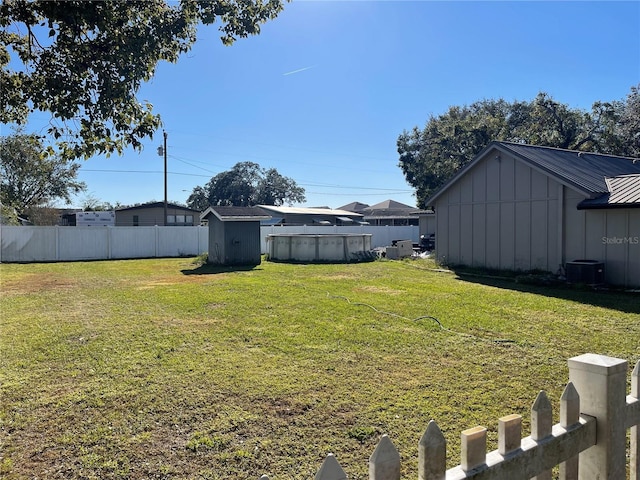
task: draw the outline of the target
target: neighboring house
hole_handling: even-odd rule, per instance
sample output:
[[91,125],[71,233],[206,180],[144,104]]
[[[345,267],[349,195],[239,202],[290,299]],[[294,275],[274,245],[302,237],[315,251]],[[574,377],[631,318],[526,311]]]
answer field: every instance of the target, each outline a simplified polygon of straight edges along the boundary
[[579,260],[591,260],[604,263],[606,283],[624,286],[640,286],[640,161],[628,158],[504,142],[492,142],[427,201],[436,211],[436,253],[438,261],[451,265],[465,265],[519,271],[540,270],[552,272],[564,271],[567,264]]
[[324,225],[328,226],[333,225],[361,225],[363,214],[353,212],[340,209],[332,209],[324,207],[316,208],[258,205],[261,209],[271,216],[271,220],[261,223],[275,225],[305,225],[314,226]]
[[364,221],[371,225],[380,226],[394,226],[419,225],[419,220],[416,215],[420,210],[393,200],[387,200],[371,206],[357,202],[353,202],[340,208],[340,209],[359,213],[363,215]]
[[[116,210],[116,215],[115,226],[161,226],[165,225],[164,218],[164,202],[153,202]],[[169,203],[167,206],[167,226],[196,226],[200,224],[200,212],[184,206]]]
[[345,210],[350,212],[361,213],[365,209],[369,207],[369,206],[370,205],[359,202],[356,201],[348,204],[338,208],[341,210]]

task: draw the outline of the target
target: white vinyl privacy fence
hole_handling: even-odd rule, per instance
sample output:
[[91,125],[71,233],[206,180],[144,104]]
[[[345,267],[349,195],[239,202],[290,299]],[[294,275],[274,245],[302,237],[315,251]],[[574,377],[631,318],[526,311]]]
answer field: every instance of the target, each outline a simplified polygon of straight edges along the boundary
[[[167,257],[196,256],[208,250],[208,227],[165,227],[161,226],[139,227],[29,227],[0,226],[0,262],[42,262]],[[277,233],[372,233],[372,248],[388,246],[394,240],[408,239],[418,242],[418,226],[384,227],[365,226],[357,227],[317,227],[297,226],[295,227],[261,227],[261,253],[266,253],[266,235]]]

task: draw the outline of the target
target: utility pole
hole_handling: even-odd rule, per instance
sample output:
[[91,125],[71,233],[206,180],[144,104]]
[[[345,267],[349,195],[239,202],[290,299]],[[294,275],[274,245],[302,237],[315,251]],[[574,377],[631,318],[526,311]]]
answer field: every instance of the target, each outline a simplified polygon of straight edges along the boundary
[[167,225],[167,133],[162,129],[162,135],[164,138],[164,147],[158,147],[158,155],[164,156],[164,222],[161,223],[166,227]]
[[163,130],[163,146],[157,148],[158,155],[164,156],[164,218],[163,225],[167,226],[168,207],[167,194],[168,190],[167,185],[167,134],[165,130]]
[[168,210],[167,194],[168,190],[167,185],[167,134],[165,130],[163,130],[164,148],[164,225],[167,226],[167,208]]

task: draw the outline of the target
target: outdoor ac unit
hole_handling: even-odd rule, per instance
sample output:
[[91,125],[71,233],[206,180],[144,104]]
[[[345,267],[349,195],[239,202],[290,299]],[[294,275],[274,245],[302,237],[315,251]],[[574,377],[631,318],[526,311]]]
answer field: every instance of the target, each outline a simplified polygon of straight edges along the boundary
[[604,284],[604,263],[594,260],[575,260],[566,263],[566,278],[569,283],[580,283],[590,285]]

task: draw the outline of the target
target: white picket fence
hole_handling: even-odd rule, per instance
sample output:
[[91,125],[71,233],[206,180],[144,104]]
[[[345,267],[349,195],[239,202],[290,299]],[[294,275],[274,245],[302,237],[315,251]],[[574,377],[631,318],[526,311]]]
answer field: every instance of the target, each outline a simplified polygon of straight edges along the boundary
[[[209,231],[207,227],[168,227],[160,226],[118,227],[33,227],[23,226],[17,227],[0,225],[0,262],[43,262],[167,257],[195,256],[207,251]],[[261,228],[261,253],[267,253],[266,238],[268,234],[281,233],[372,233],[372,248],[385,247],[394,240],[408,239],[418,243],[418,226],[359,226],[355,227],[331,226],[316,227],[308,226],[282,227],[270,226]]]
[[[640,480],[640,360],[632,373],[630,395],[626,395],[628,362],[624,360],[595,354],[586,354],[569,359],[569,381],[560,400],[560,423],[552,425],[552,405],[542,390],[533,404],[531,411],[531,435],[521,439],[521,415],[512,414],[498,419],[498,449],[487,454],[487,428],[480,426],[463,431],[461,435],[461,460],[459,466],[446,470],[446,441],[435,421],[430,422],[418,445],[418,480],[460,480],[464,479],[485,480],[551,480],[551,469],[559,464],[559,480],[621,480],[626,478],[627,463],[626,446],[627,430],[631,429],[629,460],[630,480]],[[400,480],[401,456],[388,436],[384,434],[369,460],[369,480]],[[347,476],[334,455],[329,453],[315,476],[315,480],[346,480]],[[268,480],[269,476],[263,475],[260,480]]]

